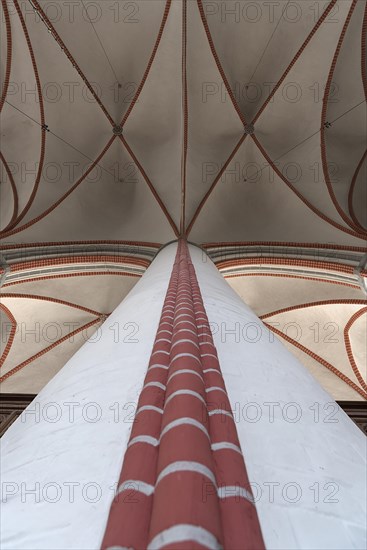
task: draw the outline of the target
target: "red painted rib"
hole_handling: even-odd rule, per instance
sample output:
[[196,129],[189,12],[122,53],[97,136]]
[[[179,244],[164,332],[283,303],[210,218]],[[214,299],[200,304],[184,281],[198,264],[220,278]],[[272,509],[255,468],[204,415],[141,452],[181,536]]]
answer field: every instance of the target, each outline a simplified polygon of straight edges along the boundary
[[183,0],[182,7],[182,86],[183,92],[182,96],[183,126],[183,140],[181,166],[181,209],[180,232],[181,236],[185,234],[186,220],[186,187],[187,167],[188,145],[188,94],[187,71],[187,0]]
[[257,113],[255,117],[252,122],[254,125],[258,119],[261,115],[289,73],[313,37],[325,20],[329,14],[336,4],[337,0],[331,0],[320,17],[300,48],[290,63],[262,106]]
[[365,247],[342,245],[331,243],[307,243],[303,242],[301,243],[281,241],[239,241],[237,242],[221,242],[203,243],[202,246],[205,249],[222,247],[227,249],[231,247],[254,246],[285,247],[308,248],[342,250],[346,250],[360,252],[366,252],[367,248]]
[[4,311],[5,314],[9,320],[11,324],[11,328],[8,340],[7,341],[1,356],[0,359],[0,369],[3,364],[4,364],[5,360],[8,355],[14,340],[15,335],[17,327],[17,324],[15,319],[11,312],[4,304],[0,303],[0,309]]
[[327,361],[312,351],[308,348],[304,346],[297,341],[291,338],[286,334],[276,328],[268,323],[264,321],[265,326],[274,333],[305,353],[325,367],[332,372],[358,393],[365,399],[367,400],[367,392],[364,391],[348,377],[332,365]]
[[204,196],[194,214],[188,226],[186,231],[186,235],[188,236],[201,211],[214,189],[221,178],[223,174],[234,157],[244,141],[248,135],[245,134],[241,136],[236,145],[219,172],[213,182],[206,194]]
[[254,134],[251,137],[266,160],[271,167],[278,176],[296,195],[304,204],[320,218],[336,228],[340,230],[357,238],[361,239],[365,241],[365,235],[359,231],[358,232],[342,225],[327,216],[315,206],[305,197],[301,194],[297,188],[286,178],[284,176],[282,172],[276,165],[262,145],[259,140]]
[[367,307],[364,307],[355,313],[348,322],[345,327],[344,332],[344,338],[345,346],[350,364],[355,375],[362,388],[367,392],[367,385],[361,374],[355,361],[350,340],[349,333],[352,326],[357,319],[361,316],[367,312]]
[[[14,4],[21,24],[31,59],[34,74],[36,83],[37,93],[39,104],[40,115],[41,139],[39,164],[36,177],[32,191],[26,205],[13,222],[10,228],[12,228],[20,222],[25,216],[31,207],[36,196],[39,186],[42,174],[45,157],[46,133],[43,129],[45,122],[45,115],[42,88],[37,65],[32,45],[26,24],[23,15],[22,11],[19,5],[18,0],[14,0]],[[4,236],[8,234],[4,232]]]
[[108,314],[99,312],[78,304],[71,302],[48,296],[36,295],[24,293],[2,293],[1,296],[2,299],[6,298],[11,299],[29,299],[50,302],[71,307],[98,317],[105,316]]
[[176,237],[180,236],[179,235],[179,231],[157,191],[150,180],[143,167],[137,158],[124,136],[119,136],[121,141],[123,145],[134,162],[138,168],[142,176],[165,215],[173,230]]
[[186,242],[180,241],[155,341],[119,481],[120,492],[113,501],[102,546],[103,550],[116,547],[140,549],[159,548],[190,550],[210,547],[247,550],[261,550],[264,545],[234,422],[230,412],[230,406],[197,280]]
[[235,97],[227,78],[224,70],[222,66],[214,44],[213,38],[212,38],[207,20],[204,11],[202,0],[197,0],[200,15],[205,31],[212,54],[217,66],[219,72],[225,86],[227,92],[230,98],[234,108],[238,115],[243,125],[245,125],[246,121],[244,115],[243,115]]
[[365,96],[367,102],[367,71],[366,67],[367,63],[366,54],[367,39],[366,41],[367,29],[367,4],[366,4],[363,23],[362,27],[361,44],[361,70]]
[[[100,154],[73,186],[62,196],[54,203],[42,213],[36,217],[32,219],[23,225],[2,233],[3,238],[17,233],[28,228],[36,223],[45,217],[49,214],[56,208],[78,187],[85,179],[100,161],[110,147],[116,137],[117,136],[112,136]],[[17,221],[19,221],[19,217]]]
[[[364,239],[364,236],[359,227],[347,228],[328,217],[313,205],[282,175],[255,135],[251,136],[261,152],[269,164],[277,174],[286,184],[302,201],[306,205],[317,215],[326,222],[340,230],[357,238]],[[253,119],[252,124],[256,123],[258,119],[266,108],[294,65],[302,54],[306,47],[325,20],[335,5],[338,0],[331,0],[321,16],[290,63],[268,97],[263,104]],[[206,34],[215,60],[235,109],[243,122],[245,123],[242,114],[230,89],[229,85],[217,54],[215,48],[205,16],[202,5],[202,1],[198,0],[198,4]],[[226,163],[199,205],[187,228],[187,236],[191,231],[193,226],[199,214],[223,173],[243,142],[244,136],[242,136]],[[362,32],[362,42],[364,45],[365,37]]]
[[138,100],[144,86],[148,77],[150,70],[155,58],[163,33],[168,17],[172,1],[173,0],[166,0],[166,3],[161,24],[156,41],[155,43],[145,71],[141,82],[140,83],[135,95],[126,113],[123,117],[120,124],[123,128],[130,114]]
[[362,231],[366,231],[366,228],[364,228],[357,218],[356,214],[355,214],[353,202],[354,194],[355,187],[359,173],[362,167],[367,155],[367,148],[362,156],[353,175],[351,183],[348,194],[348,207],[349,213],[356,226],[358,226]]
[[0,159],[3,164],[8,177],[11,186],[13,197],[13,213],[10,221],[7,225],[1,232],[7,230],[14,224],[16,219],[18,215],[18,207],[19,205],[18,194],[16,186],[13,175],[10,169],[8,164],[5,159],[2,152],[0,152]]
[[33,0],[34,7],[45,24],[49,31],[69,60],[78,73],[81,78],[98,105],[99,105],[106,117],[113,127],[115,123],[111,116],[91,85],[61,38],[54,27],[39,3],[38,0]]
[[6,28],[7,47],[6,64],[6,69],[0,101],[0,112],[2,111],[3,105],[5,101],[8,89],[10,77],[12,58],[12,35],[10,18],[6,0],[1,0],[4,17]]
[[333,80],[335,70],[347,31],[355,8],[357,4],[357,0],[353,0],[350,9],[348,13],[340,36],[338,42],[330,69],[324,93],[320,129],[320,141],[322,164],[323,172],[325,181],[329,195],[337,211],[345,223],[355,231],[359,232],[364,229],[355,224],[354,221],[349,218],[340,205],[334,191],[330,176],[327,158],[326,134],[325,125],[327,117],[328,104],[329,96]]

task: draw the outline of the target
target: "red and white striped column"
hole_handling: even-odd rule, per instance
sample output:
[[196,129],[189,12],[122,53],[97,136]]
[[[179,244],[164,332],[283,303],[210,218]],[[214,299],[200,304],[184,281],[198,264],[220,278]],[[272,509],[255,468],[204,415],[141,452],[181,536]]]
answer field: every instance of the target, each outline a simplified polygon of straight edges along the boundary
[[[188,549],[221,548],[233,550],[268,548],[274,550],[365,548],[366,503],[366,438],[306,369],[271,333],[230,287],[204,252],[182,242],[164,247],[129,294],[103,324],[97,340],[87,341],[43,390],[1,439],[1,549],[6,550],[65,550]],[[132,343],[122,331],[133,323],[139,329]],[[299,412],[296,423],[283,414],[288,406]],[[58,412],[57,422],[48,418],[50,409]],[[98,411],[97,419],[89,417],[88,410]],[[333,408],[332,422],[325,416]],[[116,327],[123,337],[116,338]],[[232,333],[240,329],[240,338]],[[255,337],[246,337],[254,329]]]
[[236,550],[255,550],[264,548],[260,527],[232,414],[202,298],[186,242],[180,241],[156,337],[127,450],[125,455],[116,496],[112,504],[102,548],[166,549],[226,548]]

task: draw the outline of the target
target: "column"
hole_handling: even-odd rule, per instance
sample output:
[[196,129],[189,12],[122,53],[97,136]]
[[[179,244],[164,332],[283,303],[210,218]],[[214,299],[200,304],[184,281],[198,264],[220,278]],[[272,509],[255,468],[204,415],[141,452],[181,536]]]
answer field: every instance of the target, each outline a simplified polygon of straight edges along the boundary
[[[68,549],[175,548],[278,549],[363,548],[365,543],[366,438],[305,369],[270,332],[232,290],[203,251],[183,242],[163,248],[138,284],[103,325],[99,340],[86,343],[39,395],[2,439],[2,549]],[[121,330],[130,322],[139,326],[135,344],[116,336],[116,324]],[[324,422],[324,406],[335,404],[334,422]]]

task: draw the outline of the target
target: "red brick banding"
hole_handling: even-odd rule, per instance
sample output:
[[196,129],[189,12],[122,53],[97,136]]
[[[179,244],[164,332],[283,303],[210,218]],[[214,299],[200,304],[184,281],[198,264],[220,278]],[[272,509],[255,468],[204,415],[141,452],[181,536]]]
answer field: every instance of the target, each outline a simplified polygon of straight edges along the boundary
[[150,265],[150,261],[142,258],[135,258],[131,256],[100,255],[99,255],[82,255],[78,256],[70,256],[46,258],[24,262],[18,262],[10,265],[10,272],[17,272],[31,269],[35,269],[49,266],[78,264],[97,263],[105,263],[109,262],[119,264],[125,264],[139,266],[146,268]]
[[156,248],[159,249],[162,245],[161,243],[138,241],[110,240],[98,240],[96,241],[65,241],[53,242],[19,243],[9,244],[1,246],[1,250],[17,249],[22,248],[28,248],[49,247],[53,246],[57,247],[61,246],[86,245],[101,245],[105,244],[112,245],[126,245]]
[[26,283],[30,283],[40,281],[45,281],[55,279],[76,277],[97,276],[103,275],[106,276],[123,276],[140,278],[141,275],[134,273],[125,272],[119,271],[93,271],[89,272],[80,272],[61,274],[51,275],[47,275],[40,277],[28,278],[7,283],[1,287],[4,288],[15,285]]
[[298,275],[285,274],[275,273],[264,273],[252,272],[254,273],[232,274],[227,275],[224,273],[223,275],[225,279],[245,277],[254,277],[252,276],[269,277],[292,278],[296,279],[307,280],[317,282],[321,282],[323,283],[340,285],[354,288],[359,289],[359,285],[355,284],[332,280],[327,278],[323,279],[315,277],[309,277]]
[[224,269],[238,266],[253,265],[263,265],[267,264],[272,265],[285,265],[309,268],[312,269],[322,269],[328,271],[334,271],[349,274],[353,274],[354,270],[353,266],[338,263],[304,259],[286,258],[262,257],[260,257],[226,260],[217,262],[216,265],[219,270],[224,270]]
[[367,252],[367,247],[362,247],[324,243],[285,242],[275,241],[239,241],[237,242],[217,242],[203,243],[202,247],[206,249],[219,247],[226,248],[234,247],[251,246],[288,247],[301,248],[343,250],[361,252]]

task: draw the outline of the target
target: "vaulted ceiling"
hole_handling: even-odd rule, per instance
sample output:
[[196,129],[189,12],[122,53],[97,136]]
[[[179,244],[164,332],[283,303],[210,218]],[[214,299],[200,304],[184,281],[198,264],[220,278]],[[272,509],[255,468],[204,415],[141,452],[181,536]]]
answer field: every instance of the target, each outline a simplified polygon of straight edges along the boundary
[[[367,185],[366,130],[366,48],[367,10],[365,0],[240,1],[208,0],[76,0],[72,2],[45,0],[2,0],[1,37],[1,195],[3,356],[1,372],[4,391],[37,392],[94,331],[142,275],[160,246],[182,235],[204,247],[237,292],[267,322],[336,399],[363,399],[366,395],[365,373]],[[33,328],[40,323],[41,341],[33,334],[25,339],[21,327]],[[58,325],[45,334],[41,331],[51,320]]]

